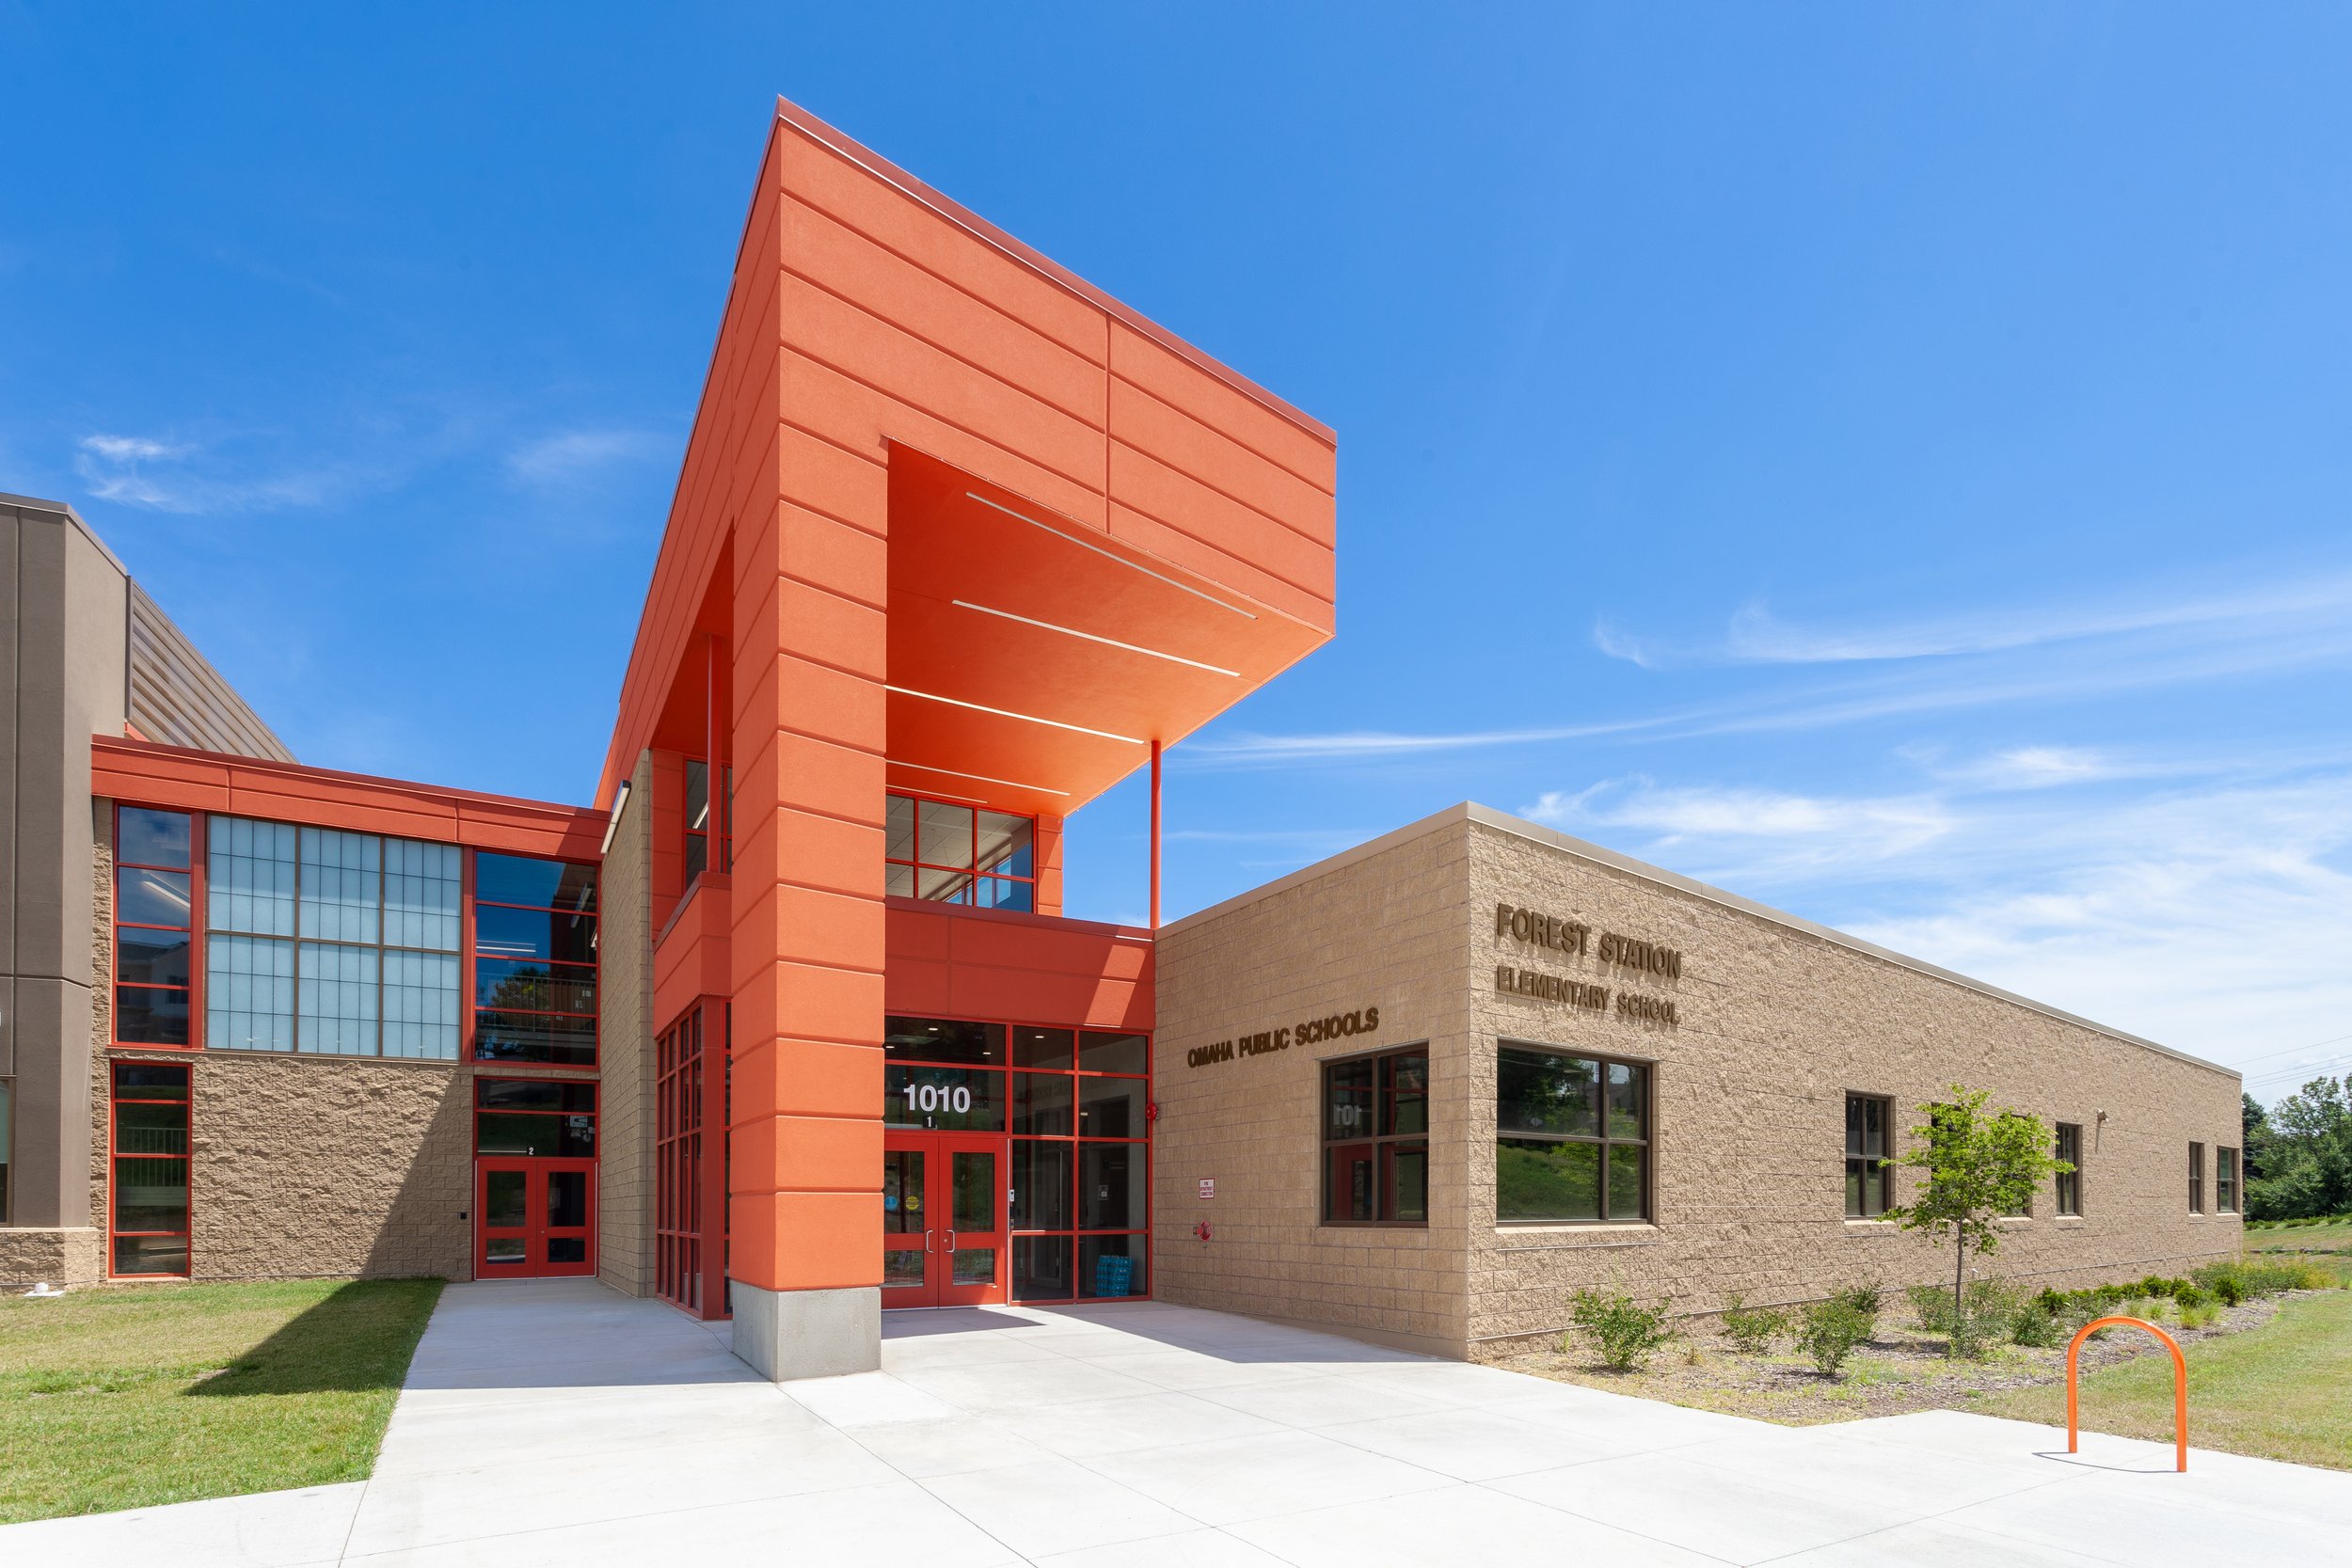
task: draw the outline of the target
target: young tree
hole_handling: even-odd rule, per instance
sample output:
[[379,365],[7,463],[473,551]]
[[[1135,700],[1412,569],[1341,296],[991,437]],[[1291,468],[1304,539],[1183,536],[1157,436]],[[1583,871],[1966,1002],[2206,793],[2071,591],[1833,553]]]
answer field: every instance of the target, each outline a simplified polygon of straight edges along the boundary
[[2296,1218],[2352,1212],[2352,1079],[2319,1077],[2271,1106],[2263,1127],[2258,1157],[2259,1178],[2249,1180],[2247,1217],[2261,1219]]
[[2270,1132],[2265,1110],[2250,1094],[2242,1091],[2242,1157],[2245,1178],[2249,1182],[2264,1175],[2264,1158]]
[[2000,1217],[2027,1210],[2040,1184],[2051,1176],[2074,1168],[2054,1157],[2052,1134],[2036,1117],[2011,1111],[1987,1112],[1989,1094],[1954,1084],[1946,1101],[1922,1107],[1929,1120],[1911,1130],[1917,1144],[1896,1163],[1922,1170],[1926,1175],[1914,1202],[1887,1211],[1906,1229],[1927,1230],[1941,1243],[1947,1233],[1955,1247],[1953,1323],[1963,1322],[1965,1260],[1971,1250],[1985,1256],[1998,1250]]

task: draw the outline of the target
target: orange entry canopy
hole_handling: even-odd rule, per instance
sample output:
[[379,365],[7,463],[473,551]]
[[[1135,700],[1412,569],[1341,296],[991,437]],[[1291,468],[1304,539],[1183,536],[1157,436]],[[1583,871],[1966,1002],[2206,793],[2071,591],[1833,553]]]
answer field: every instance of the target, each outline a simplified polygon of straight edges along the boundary
[[973,800],[1021,813],[1062,816],[1148,763],[1152,739],[1171,744],[1224,711],[1326,641],[1329,632],[1095,526],[1077,521],[896,442],[889,458],[887,669],[888,784],[910,792]]

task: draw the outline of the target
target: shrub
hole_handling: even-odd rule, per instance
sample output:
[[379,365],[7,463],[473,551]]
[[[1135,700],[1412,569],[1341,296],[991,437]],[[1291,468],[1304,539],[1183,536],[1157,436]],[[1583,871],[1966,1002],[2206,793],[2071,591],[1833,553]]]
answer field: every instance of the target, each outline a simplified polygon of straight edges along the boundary
[[1952,1302],[1950,1292],[1943,1287],[1930,1284],[1908,1287],[1905,1293],[1921,1329],[1929,1334],[1949,1334]]
[[1878,1320],[1883,1307],[1883,1295],[1881,1288],[1876,1283],[1851,1287],[1835,1293],[1831,1299],[1845,1303],[1866,1318],[1869,1326],[1869,1334],[1875,1336]]
[[2038,1300],[2026,1306],[2015,1316],[2010,1328],[2012,1343],[2028,1348],[2054,1348],[2069,1331],[2062,1329],[2054,1312]]
[[1726,1303],[1719,1315],[1724,1335],[1738,1350],[1752,1354],[1768,1354],[1773,1341],[1788,1330],[1789,1319],[1787,1311],[1775,1308],[1746,1308],[1741,1294],[1736,1292],[1726,1297]]
[[1796,1338],[1797,1348],[1805,1354],[1824,1376],[1836,1377],[1854,1349],[1871,1338],[1875,1319],[1856,1305],[1845,1291],[1836,1296],[1805,1307]]
[[1580,1291],[1574,1298],[1573,1323],[1588,1337],[1604,1365],[1620,1372],[1642,1370],[1656,1351],[1678,1336],[1666,1325],[1672,1298],[1662,1298],[1657,1306],[1644,1308],[1626,1295]]

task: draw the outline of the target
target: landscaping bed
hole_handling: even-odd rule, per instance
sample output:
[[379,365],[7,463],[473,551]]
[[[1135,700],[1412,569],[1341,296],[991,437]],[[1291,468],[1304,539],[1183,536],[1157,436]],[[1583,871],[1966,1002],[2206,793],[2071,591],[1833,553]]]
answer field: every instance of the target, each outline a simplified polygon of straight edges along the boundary
[[[2034,1295],[1992,1279],[1970,1284],[1955,1337],[1951,1294],[1940,1287],[1917,1286],[1897,1298],[1867,1286],[1793,1308],[1743,1309],[1735,1296],[1719,1316],[1670,1323],[1666,1306],[1590,1291],[1576,1297],[1576,1331],[1549,1339],[1488,1346],[1479,1360],[1534,1375],[1785,1424],[1814,1424],[1949,1408],[2062,1423],[2066,1345],[2079,1328],[2099,1317],[2131,1317],[2156,1323],[2181,1343],[2189,1366],[2193,1440],[2258,1455],[2352,1467],[2352,1406],[2340,1393],[2352,1380],[2352,1302],[2341,1273],[2309,1258],[2260,1253],[2244,1260],[2205,1265],[2191,1275]],[[2169,1357],[2153,1338],[2124,1326],[2098,1331],[2081,1350],[2086,1427],[2135,1435],[2168,1435],[2171,1415]]]
[[146,1286],[78,1291],[58,1300],[0,1299],[0,1523],[365,1479],[370,1471],[402,1381],[441,1288],[439,1280],[298,1281]]
[[[1980,1361],[1947,1356],[1946,1336],[1926,1330],[1915,1321],[1883,1322],[1870,1338],[1856,1349],[1837,1377],[1826,1377],[1805,1357],[1783,1347],[1764,1354],[1742,1353],[1708,1323],[1684,1325],[1684,1338],[1660,1351],[1642,1370],[1620,1372],[1602,1366],[1579,1343],[1564,1353],[1559,1342],[1517,1341],[1489,1351],[1478,1359],[1513,1370],[1690,1406],[1793,1425],[1843,1421],[1931,1409],[1982,1409],[1989,1395],[2064,1383],[2064,1348],[1997,1347]],[[2156,1319],[2185,1345],[2244,1332],[2270,1322],[2285,1297],[2274,1296],[2222,1309],[2220,1317],[2198,1329],[2180,1328],[2176,1316]],[[2128,1331],[2104,1335],[2085,1346],[2080,1361],[2085,1374],[2163,1350],[2145,1335]]]

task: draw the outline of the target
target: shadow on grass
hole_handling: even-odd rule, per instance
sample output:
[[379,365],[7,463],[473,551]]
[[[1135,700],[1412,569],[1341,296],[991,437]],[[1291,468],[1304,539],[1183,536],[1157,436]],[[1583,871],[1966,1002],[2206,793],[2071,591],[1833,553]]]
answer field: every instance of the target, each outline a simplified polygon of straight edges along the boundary
[[395,1390],[401,1386],[444,1282],[438,1279],[359,1280],[342,1285],[225,1368],[207,1376],[187,1390],[189,1397],[216,1398],[291,1395],[327,1391],[363,1392]]

